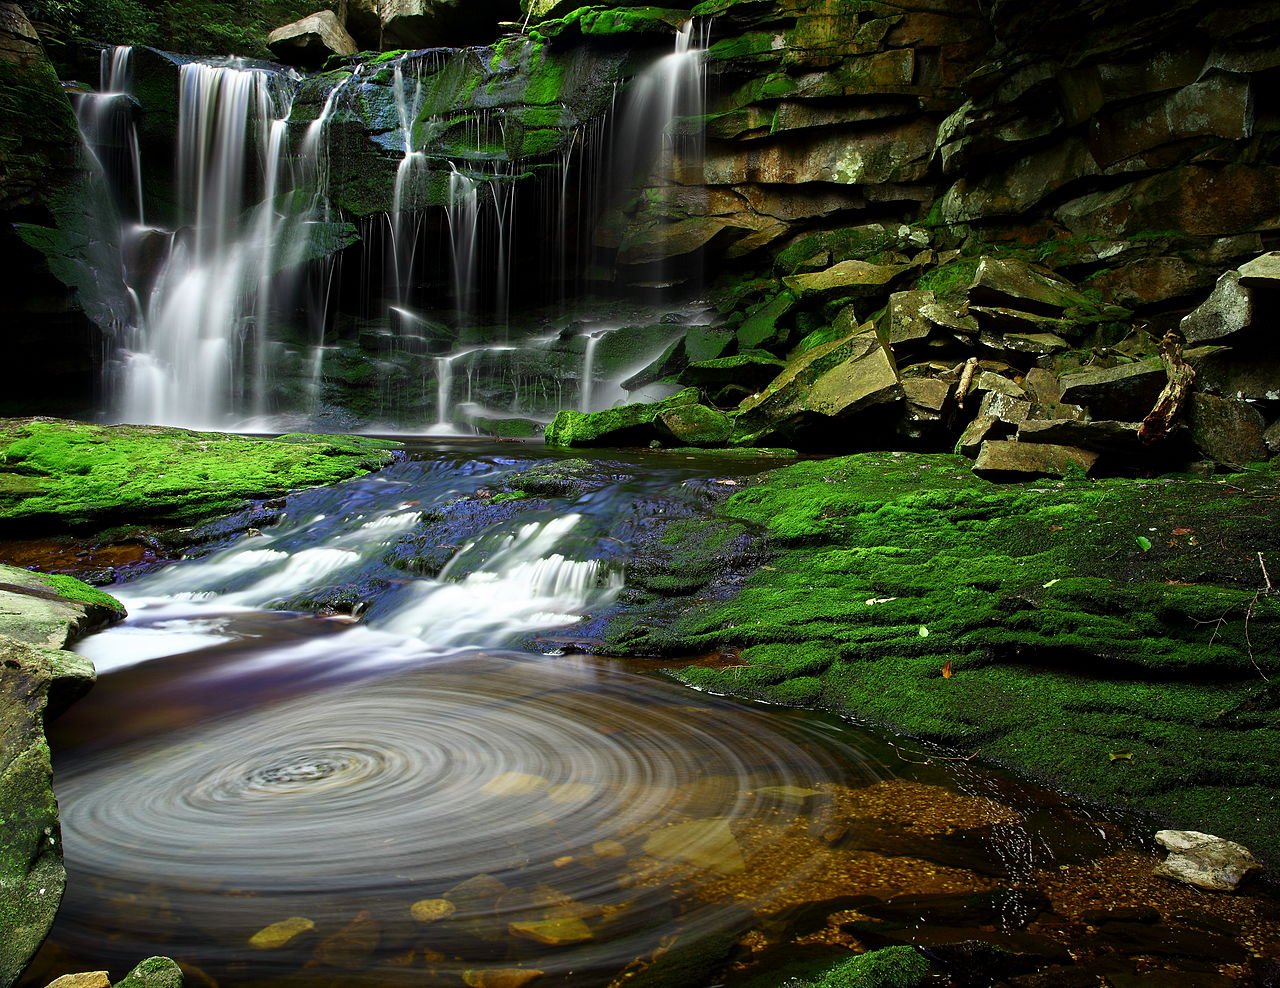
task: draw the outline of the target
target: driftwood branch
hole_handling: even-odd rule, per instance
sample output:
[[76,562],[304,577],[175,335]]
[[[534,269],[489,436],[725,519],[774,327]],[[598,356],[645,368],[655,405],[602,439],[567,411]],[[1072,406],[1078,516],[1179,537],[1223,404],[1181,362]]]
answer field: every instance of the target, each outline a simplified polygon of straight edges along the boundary
[[977,357],[971,357],[964,364],[961,373],[960,379],[955,392],[956,407],[963,410],[965,399],[971,386],[978,367],[978,361]]
[[1139,437],[1143,442],[1152,443],[1167,438],[1190,398],[1192,385],[1196,376],[1196,371],[1183,357],[1183,338],[1176,330],[1170,330],[1164,337],[1159,345],[1160,355],[1166,371],[1167,381],[1152,410],[1143,421],[1139,430]]

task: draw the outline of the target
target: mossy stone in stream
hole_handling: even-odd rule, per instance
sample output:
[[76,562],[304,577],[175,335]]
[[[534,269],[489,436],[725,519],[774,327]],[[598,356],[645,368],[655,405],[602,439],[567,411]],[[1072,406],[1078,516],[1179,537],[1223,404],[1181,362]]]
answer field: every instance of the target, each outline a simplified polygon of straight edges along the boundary
[[139,963],[126,977],[116,984],[113,988],[183,988],[183,975],[181,969],[175,961],[165,957],[151,957]]
[[1280,482],[1274,469],[1217,481],[1182,478],[998,485],[975,478],[961,457],[868,454],[785,466],[729,497],[703,526],[735,524],[760,533],[771,556],[719,603],[695,594],[637,618],[619,615],[604,632],[611,649],[624,654],[696,654],[742,648],[743,666],[682,669],[677,677],[699,688],[831,710],[987,757],[1099,801],[1144,809],[1181,826],[1222,835],[1274,860],[1279,849],[1271,821],[1280,795],[1280,755],[1272,741],[1280,725],[1280,691],[1263,679],[1280,672],[1280,595],[1269,589],[1258,559],[1280,560],[1280,536],[1271,517]]
[[189,521],[230,512],[251,499],[276,496],[297,489],[333,483],[366,473],[390,463],[399,444],[365,437],[289,435],[266,439],[147,426],[99,426],[57,419],[0,419],[0,530],[25,533],[130,522]]
[[924,983],[931,973],[930,963],[912,946],[891,946],[856,956],[837,965],[812,984],[812,988],[915,988]]
[[655,424],[663,413],[684,406],[697,404],[699,396],[696,389],[689,388],[659,402],[631,404],[592,413],[585,413],[569,410],[560,411],[546,429],[545,439],[548,446],[581,447],[616,445],[646,445],[652,440],[659,439],[662,434]]

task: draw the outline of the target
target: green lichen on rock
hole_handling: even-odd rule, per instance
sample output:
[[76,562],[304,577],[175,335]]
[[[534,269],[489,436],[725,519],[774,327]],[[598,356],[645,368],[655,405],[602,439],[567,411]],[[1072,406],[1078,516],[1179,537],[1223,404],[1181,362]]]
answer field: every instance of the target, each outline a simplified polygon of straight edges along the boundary
[[30,532],[129,522],[190,521],[232,511],[250,499],[277,496],[297,489],[338,482],[389,464],[399,444],[365,437],[290,435],[265,439],[146,426],[98,426],[57,419],[0,419],[0,530]]
[[1278,853],[1270,820],[1280,793],[1280,757],[1270,740],[1280,725],[1280,694],[1262,678],[1280,672],[1280,595],[1268,591],[1258,558],[1280,559],[1280,541],[1267,508],[1280,490],[1274,471],[1214,481],[1172,477],[1156,481],[1068,481],[996,486],[974,477],[962,457],[868,454],[788,466],[730,497],[709,524],[747,525],[762,533],[774,556],[750,575],[739,593],[713,606],[693,602],[673,621],[617,622],[608,634],[613,650],[626,654],[701,654],[719,647],[743,647],[744,666],[726,669],[689,668],[676,675],[699,688],[828,709],[982,755],[1108,804],[1136,806],[1166,819],[1241,841],[1268,857]]
[[822,977],[811,984],[812,988],[917,988],[931,975],[930,963],[912,946],[890,946],[854,957],[835,966]]

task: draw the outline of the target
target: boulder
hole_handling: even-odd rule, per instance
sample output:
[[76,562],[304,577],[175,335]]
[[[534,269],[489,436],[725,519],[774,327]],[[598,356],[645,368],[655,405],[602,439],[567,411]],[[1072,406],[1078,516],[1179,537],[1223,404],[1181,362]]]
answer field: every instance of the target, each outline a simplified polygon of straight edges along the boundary
[[1090,305],[1089,301],[1071,285],[1048,272],[1021,261],[983,257],[980,261],[968,293],[970,304],[1058,317],[1066,310]]
[[166,957],[151,957],[141,962],[132,969],[126,977],[116,984],[114,988],[183,988],[183,972],[176,962]]
[[737,383],[753,391],[766,384],[776,376],[786,364],[764,351],[751,351],[728,357],[721,357],[690,363],[680,374],[678,379],[681,384],[701,386],[721,386]]
[[1280,287],[1280,251],[1273,251],[1262,255],[1243,265],[1238,269],[1240,284],[1247,289],[1260,288],[1274,290]]
[[737,329],[736,335],[740,348],[746,349],[764,347],[784,341],[789,333],[786,329],[779,327],[778,323],[795,308],[798,302],[797,294],[785,289],[769,300],[750,311],[746,319]]
[[350,55],[359,51],[360,47],[333,12],[325,10],[310,15],[272,31],[268,38],[268,47],[281,62],[306,68],[319,68],[332,55]]
[[1150,411],[1169,378],[1159,357],[1141,361],[1107,368],[1092,369],[1064,375],[1060,379],[1062,401],[1069,404],[1085,405],[1096,417],[1116,420],[1141,421]]
[[902,395],[893,355],[869,325],[842,338],[813,348],[791,361],[763,393],[743,401],[738,423],[741,441],[751,442],[763,435],[788,431],[802,424],[806,417],[843,418],[872,407],[898,400]]
[[1209,891],[1233,891],[1246,879],[1261,871],[1261,866],[1248,849],[1237,843],[1204,833],[1193,831],[1162,830],[1156,834],[1156,839],[1169,853],[1168,857],[1154,869],[1155,875],[1190,884]]
[[1078,471],[1088,476],[1099,458],[1097,453],[1073,447],[1036,443],[990,440],[982,444],[973,467],[974,473],[989,479],[1027,479],[1032,477],[1055,476],[1061,477]]
[[1228,271],[1220,277],[1209,297],[1198,307],[1182,319],[1180,329],[1188,343],[1199,343],[1225,339],[1238,333],[1249,327],[1253,319],[1253,303],[1249,292],[1241,283],[1241,274],[1237,271]]
[[846,260],[819,272],[785,277],[782,282],[799,297],[823,296],[872,297],[883,294],[894,281],[913,269],[913,264],[878,264],[857,260]]
[[1280,419],[1270,425],[1264,433],[1264,437],[1269,453],[1274,456],[1280,455]]
[[1193,443],[1204,456],[1223,465],[1242,465],[1267,459],[1269,451],[1265,439],[1266,424],[1262,416],[1254,406],[1245,401],[1233,398],[1224,398],[1203,393],[1194,393],[1192,397],[1188,418]]
[[1025,421],[1019,424],[1017,436],[1019,442],[1024,442],[1070,446],[1101,453],[1131,453],[1139,451],[1144,447],[1137,433],[1141,423],[1104,420],[1098,421],[1060,418],[1056,419]]
[[51,982],[45,988],[111,988],[111,982],[107,971],[95,971],[62,975]]
[[933,292],[924,290],[896,292],[890,296],[884,323],[884,338],[889,345],[895,347],[928,339],[935,329],[935,323],[925,313],[925,309],[936,302]]
[[592,413],[585,413],[569,410],[560,411],[545,430],[545,442],[551,446],[582,447],[613,445],[645,445],[660,438],[660,430],[654,425],[663,413],[679,407],[697,404],[699,396],[696,389],[688,388],[660,402],[631,404]]
[[968,424],[957,443],[955,452],[974,459],[987,441],[1007,436],[1010,432],[1009,426],[997,418],[990,416],[979,416]]

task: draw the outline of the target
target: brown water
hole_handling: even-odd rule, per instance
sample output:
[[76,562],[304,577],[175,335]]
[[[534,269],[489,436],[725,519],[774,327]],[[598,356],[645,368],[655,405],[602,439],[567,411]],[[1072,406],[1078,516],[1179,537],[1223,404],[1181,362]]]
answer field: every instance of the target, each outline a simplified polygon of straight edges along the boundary
[[[942,752],[924,751],[821,715],[749,705],[695,693],[620,662],[512,651],[492,643],[513,629],[508,616],[484,617],[509,594],[519,629],[552,627],[607,600],[613,578],[572,558],[592,541],[548,524],[497,539],[467,576],[394,587],[367,627],[262,607],[297,592],[299,579],[334,581],[342,565],[365,578],[404,524],[405,506],[456,497],[455,472],[412,466],[294,503],[282,529],[129,585],[131,622],[87,644],[106,672],[92,694],[56,723],[53,739],[70,887],[56,928],[25,984],[42,986],[61,972],[109,968],[116,977],[152,953],[177,957],[193,985],[653,986],[769,985],[860,950],[907,942],[927,948],[958,984],[1261,984],[1280,937],[1276,902],[1260,895],[1214,897],[1152,877],[1153,855],[1116,820]],[[609,528],[608,510],[629,511],[627,498],[678,479],[653,470],[640,486],[592,496],[574,509]],[[955,943],[977,940],[1006,950],[996,961]],[[459,650],[459,628],[492,642]],[[486,461],[464,483],[505,466]]]

